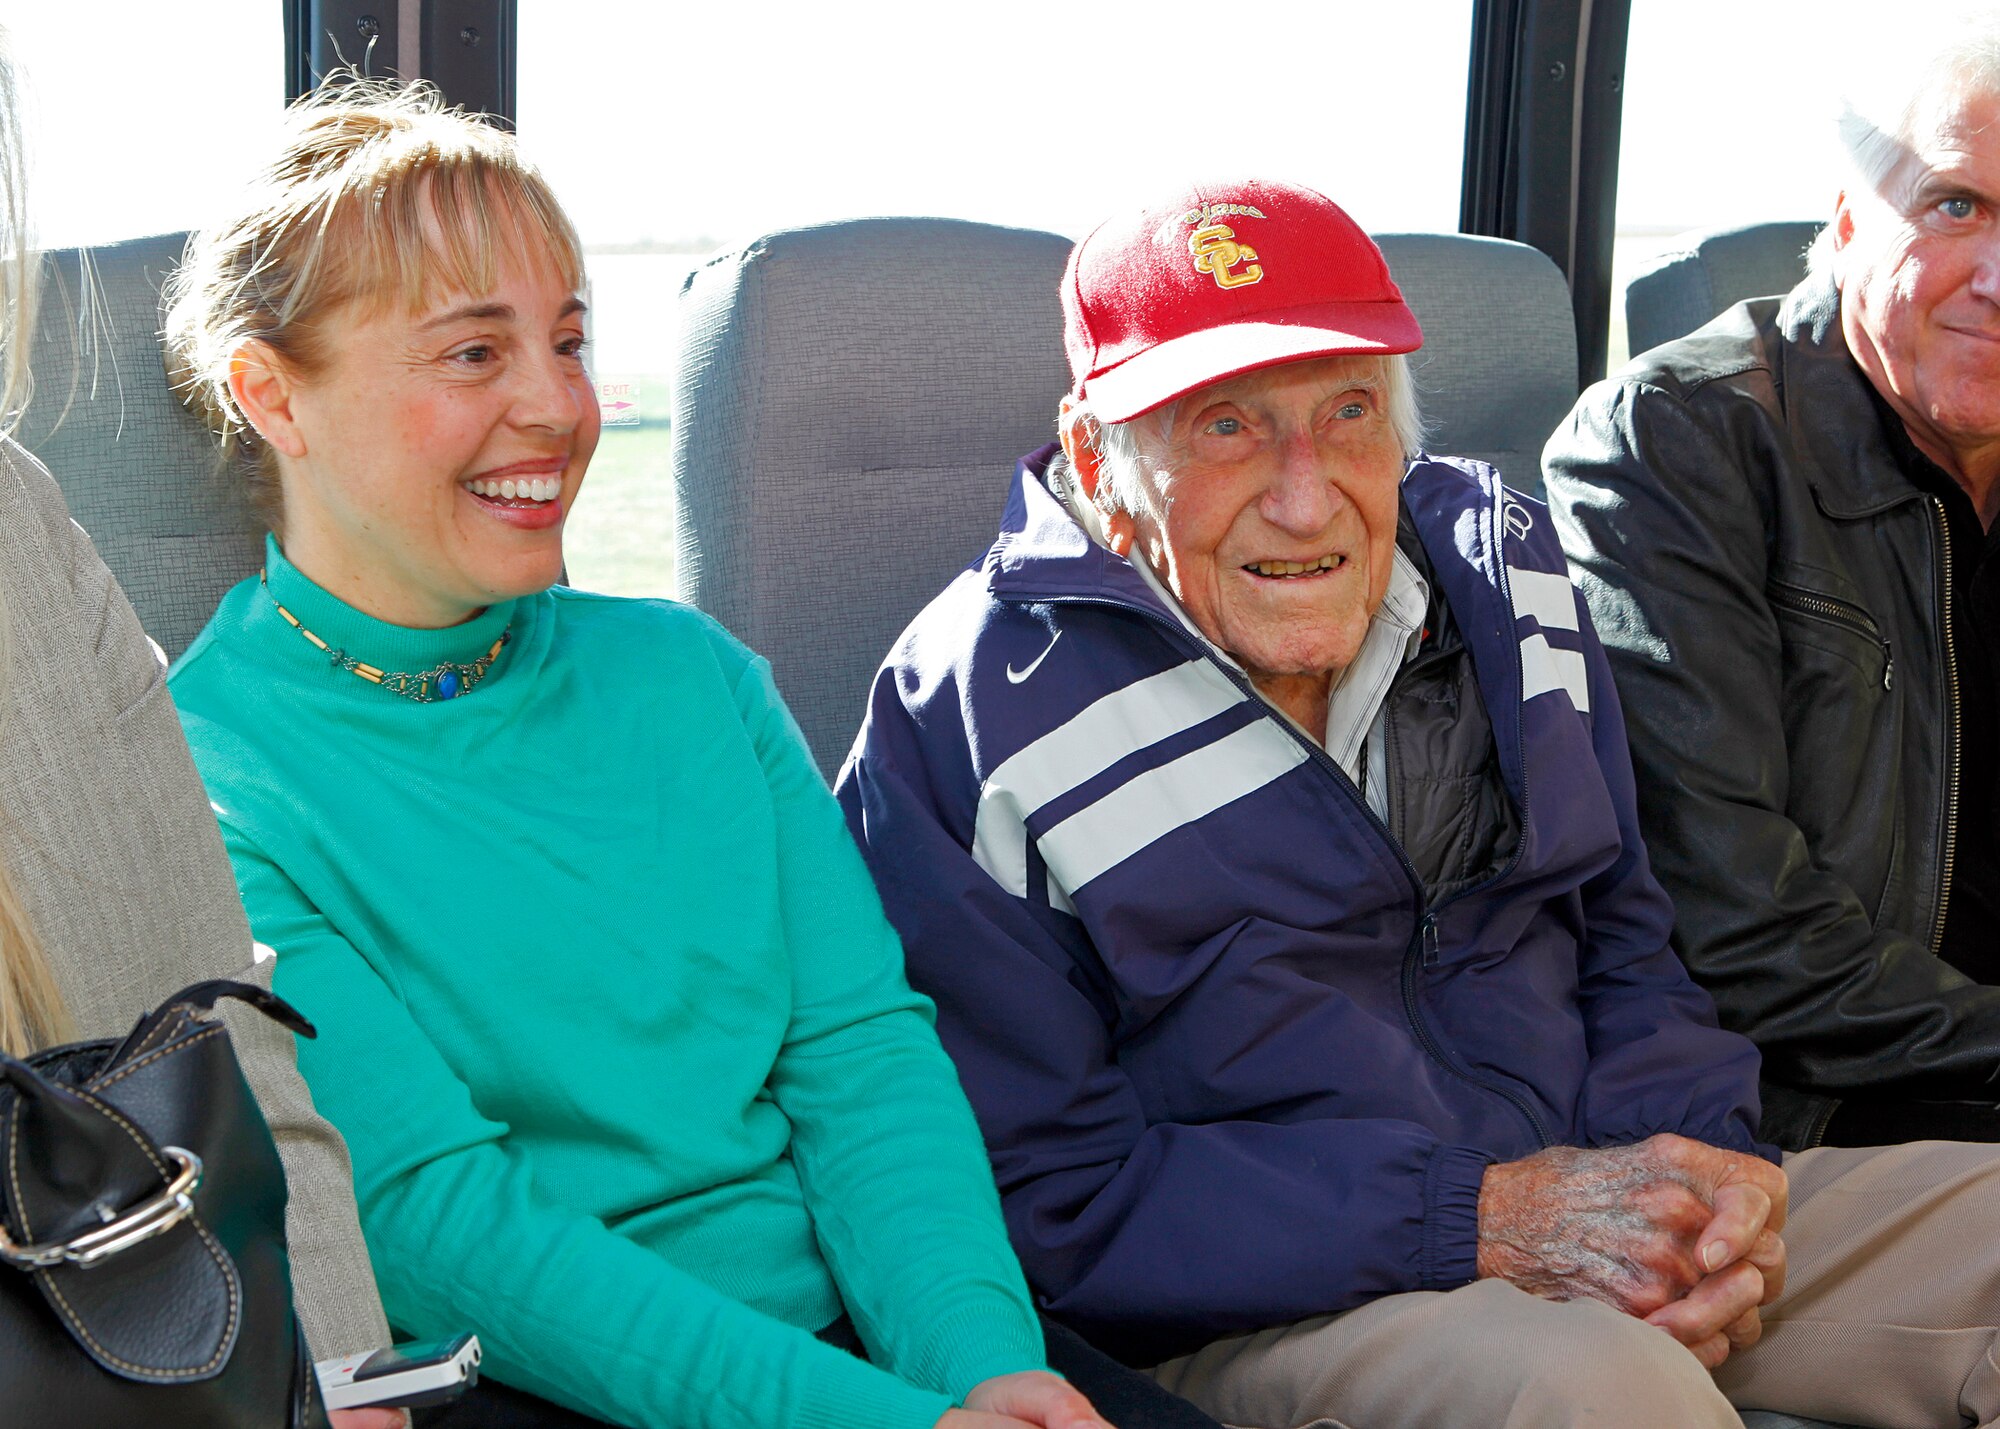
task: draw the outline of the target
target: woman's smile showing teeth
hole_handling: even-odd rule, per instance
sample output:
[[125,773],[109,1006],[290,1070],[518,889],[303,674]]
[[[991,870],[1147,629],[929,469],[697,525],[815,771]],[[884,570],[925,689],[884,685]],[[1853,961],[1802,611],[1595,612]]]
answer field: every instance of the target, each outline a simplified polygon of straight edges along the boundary
[[1324,572],[1336,569],[1345,564],[1346,556],[1337,554],[1329,554],[1307,562],[1274,560],[1247,562],[1242,569],[1256,576],[1281,579],[1303,576],[1315,576]]
[[564,518],[563,499],[567,460],[550,458],[500,467],[459,482],[483,513],[510,527],[526,532],[547,531],[560,525]]
[[557,477],[526,479],[476,479],[465,484],[474,495],[489,499],[518,500],[541,502],[553,500],[561,493],[561,479]]

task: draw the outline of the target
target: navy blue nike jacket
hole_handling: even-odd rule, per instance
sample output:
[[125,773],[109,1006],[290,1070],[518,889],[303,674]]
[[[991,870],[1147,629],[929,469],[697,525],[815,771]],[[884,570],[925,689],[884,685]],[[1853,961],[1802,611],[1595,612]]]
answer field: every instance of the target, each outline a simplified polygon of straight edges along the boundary
[[921,613],[888,655],[837,790],[985,1132],[1013,1243],[1045,1308],[1130,1362],[1152,1363],[1226,1334],[1346,1309],[1386,1293],[1458,1287],[1474,1277],[1477,1196],[1485,1168],[1552,1144],[1619,1145],[1665,1131],[1755,1152],[1757,1055],[1749,1041],[1726,1032],[1667,944],[1673,916],[1638,837],[1630,763],[1612,678],[1541,505],[1509,493],[1483,464],[1419,458],[1405,476],[1402,496],[1469,651],[1522,835],[1498,876],[1433,907],[1401,850],[1340,768],[1182,626],[1125,560],[1093,544],[1043,483],[1050,447],[1023,462],[995,544]]

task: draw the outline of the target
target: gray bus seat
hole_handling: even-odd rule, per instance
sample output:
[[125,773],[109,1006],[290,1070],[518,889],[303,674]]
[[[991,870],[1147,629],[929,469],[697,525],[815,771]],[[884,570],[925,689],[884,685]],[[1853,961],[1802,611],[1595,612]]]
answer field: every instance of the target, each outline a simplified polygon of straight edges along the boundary
[[1452,234],[1376,234],[1394,276],[1423,327],[1425,342],[1410,360],[1429,434],[1426,445],[1437,454],[1473,457],[1493,464],[1515,489],[1541,497],[1540,449],[1573,406],[1578,390],[1575,332],[1567,284],[1553,262],[1534,247],[1498,239]]
[[[679,591],[767,657],[823,771],[831,776],[853,740],[871,677],[891,642],[917,611],[991,541],[1016,457],[1052,439],[1057,404],[1068,387],[1057,290],[1070,241],[1052,234],[940,219],[865,219],[774,233],[713,259],[690,275],[682,294],[679,378],[671,415]],[[1386,235],[1379,240],[1427,336],[1413,363],[1435,450],[1490,459],[1515,483],[1539,494],[1539,450],[1577,395],[1575,345],[1567,289],[1555,266],[1532,247],[1453,235]]]
[[671,416],[679,591],[767,657],[824,773],[833,773],[854,735],[873,671],[909,618],[992,540],[1015,458],[1053,439],[1056,405],[1068,386],[1057,287],[1070,242],[1053,234],[945,220],[875,219],[779,232],[713,259],[690,275],[682,295],[679,369]]
[[1682,234],[1628,284],[1625,301],[1630,353],[1636,355],[1693,331],[1740,301],[1787,292],[1805,276],[1805,253],[1822,225],[1812,221],[1784,221]]
[[180,259],[186,234],[169,234],[92,249],[55,251],[44,256],[42,303],[30,357],[36,390],[15,436],[51,469],[77,522],[85,529],[134,605],[146,630],[172,656],[177,656],[203,627],[226,589],[259,567],[262,527],[245,502],[242,481],[228,473],[204,424],[180,404],[168,386],[159,343],[161,285]]

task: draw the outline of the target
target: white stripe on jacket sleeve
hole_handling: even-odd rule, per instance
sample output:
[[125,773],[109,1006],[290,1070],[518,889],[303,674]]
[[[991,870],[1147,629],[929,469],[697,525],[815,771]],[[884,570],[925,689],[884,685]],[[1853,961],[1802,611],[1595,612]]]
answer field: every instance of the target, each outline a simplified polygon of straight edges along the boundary
[[1204,659],[1182,663],[1098,699],[1068,721],[1026,746],[992,771],[981,788],[972,847],[973,859],[1014,896],[1027,896],[1027,839],[1025,820],[1044,805],[1104,771],[1120,759],[1206,721],[1244,700],[1242,691]]

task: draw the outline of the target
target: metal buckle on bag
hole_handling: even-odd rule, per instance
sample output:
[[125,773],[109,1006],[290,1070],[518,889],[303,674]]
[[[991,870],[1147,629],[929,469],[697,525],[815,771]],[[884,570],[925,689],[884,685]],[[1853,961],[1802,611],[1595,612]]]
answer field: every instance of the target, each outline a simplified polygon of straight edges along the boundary
[[204,1176],[201,1158],[179,1147],[161,1146],[162,1152],[178,1164],[179,1169],[161,1192],[96,1229],[84,1232],[65,1242],[20,1247],[0,1224],[0,1262],[27,1270],[50,1269],[67,1263],[87,1270],[128,1249],[167,1232],[193,1214],[193,1194]]

